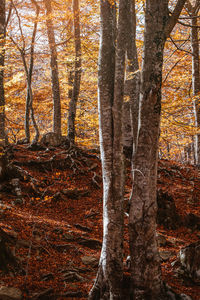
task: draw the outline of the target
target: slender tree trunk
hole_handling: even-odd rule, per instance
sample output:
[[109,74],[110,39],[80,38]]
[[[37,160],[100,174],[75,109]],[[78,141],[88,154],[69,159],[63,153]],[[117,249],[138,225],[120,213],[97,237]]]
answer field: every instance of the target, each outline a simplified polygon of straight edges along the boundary
[[137,53],[136,40],[136,19],[135,4],[135,0],[127,0],[127,7],[128,5],[127,14],[127,33],[126,31],[127,37],[127,70],[126,68],[127,77],[128,91],[130,102],[132,130],[133,140],[133,158],[135,153],[136,149],[138,129],[138,123],[139,101],[139,95],[140,75],[139,66]]
[[5,0],[1,0],[3,1],[0,1],[0,182],[3,178],[6,170],[7,162],[7,158],[5,153],[4,148],[6,144],[5,131],[5,105],[4,84],[4,66],[5,48],[4,50],[5,43],[6,31],[5,6]]
[[53,92],[53,104],[54,108],[53,111],[53,130],[56,134],[61,135],[61,110],[60,95],[59,76],[58,72],[57,53],[56,46],[54,29],[52,19],[52,11],[51,0],[44,0],[44,2],[46,9],[46,14],[47,18],[46,22],[48,37],[51,56],[50,62],[51,68],[52,94]]
[[23,57],[23,61],[26,73],[27,83],[27,92],[26,101],[25,120],[25,128],[26,140],[29,144],[30,140],[30,110],[31,112],[31,117],[35,130],[35,135],[34,142],[37,142],[39,138],[39,130],[37,124],[35,120],[33,106],[33,99],[31,83],[32,83],[32,78],[34,59],[34,53],[35,39],[37,30],[38,18],[40,9],[38,5],[35,0],[31,0],[34,5],[35,5],[36,11],[36,15],[32,37],[31,44],[30,58],[29,69],[27,67],[24,55],[24,53],[22,54],[24,58]]
[[[189,11],[191,18],[191,37],[192,59],[192,84],[194,100],[194,107],[195,125],[198,131],[199,129],[200,131],[200,101],[198,96],[200,95],[200,69],[199,50],[200,52],[199,44],[198,23],[198,12],[199,8],[197,5],[198,0],[197,0],[196,5],[192,6],[191,4],[189,5],[190,9]],[[199,133],[195,135],[194,143],[195,147],[195,163],[200,166],[200,133]]]
[[73,0],[73,5],[74,25],[74,29],[75,49],[75,67],[74,72],[73,85],[71,99],[69,105],[68,126],[68,138],[71,143],[74,144],[75,140],[75,128],[76,108],[80,90],[81,78],[81,44],[80,29],[79,8],[79,0]]
[[178,1],[171,18],[168,14],[168,1],[158,0],[146,0],[145,19],[144,48],[140,93],[139,114],[137,145],[134,161],[134,170],[133,187],[130,207],[129,220],[130,247],[131,263],[131,277],[134,290],[134,299],[139,300],[149,299],[156,300],[162,299],[162,286],[160,262],[157,246],[156,235],[156,214],[157,210],[156,197],[157,168],[158,146],[161,106],[161,93],[162,75],[163,55],[164,45],[166,40],[173,28],[181,11],[185,1]]
[[26,77],[27,87],[26,105],[25,112],[25,133],[26,137],[25,142],[30,142],[30,127],[29,129],[30,123],[29,125],[30,119],[30,111],[31,113],[31,117],[35,131],[35,136],[33,142],[34,143],[38,142],[39,136],[39,130],[37,124],[35,120],[33,106],[32,83],[32,76],[34,59],[34,55],[35,39],[37,30],[38,18],[40,8],[35,0],[31,0],[36,9],[36,15],[35,19],[34,26],[31,43],[30,58],[29,69],[26,61],[25,52],[25,42],[21,24],[21,20],[17,10],[12,0],[12,5],[14,8],[18,19],[21,35],[21,36],[23,43],[23,48],[20,48],[19,46],[11,36],[10,38],[15,45],[19,51],[22,59],[23,64]]
[[4,64],[5,48],[4,50],[5,42],[6,30],[5,7],[5,0],[1,0],[3,1],[0,1],[0,144],[5,145],[5,104],[4,85]]
[[100,141],[103,177],[103,186],[104,188],[103,201],[104,218],[103,223],[103,242],[97,277],[94,285],[89,295],[89,299],[123,299],[121,293],[123,274],[123,189],[124,183],[123,160],[122,133],[122,111],[124,82],[125,52],[126,40],[125,29],[127,9],[127,4],[126,0],[119,1],[119,10],[118,31],[116,51],[115,57],[115,45],[116,17],[115,6],[111,4],[109,0],[101,0],[101,37],[99,63],[99,109],[100,131]]

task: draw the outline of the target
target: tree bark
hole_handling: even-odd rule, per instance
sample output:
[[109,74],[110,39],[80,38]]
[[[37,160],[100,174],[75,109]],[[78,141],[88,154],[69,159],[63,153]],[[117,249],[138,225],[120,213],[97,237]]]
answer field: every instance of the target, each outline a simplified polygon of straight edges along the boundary
[[71,99],[69,105],[68,126],[68,138],[70,142],[70,143],[74,144],[75,140],[75,128],[76,108],[80,90],[81,78],[81,44],[80,29],[79,8],[79,0],[73,0],[73,6],[74,26],[74,30],[75,50],[75,64],[73,80],[73,86],[71,94]]
[[33,32],[31,41],[30,52],[30,60],[29,67],[28,69],[28,65],[26,61],[25,52],[25,42],[21,24],[21,20],[17,9],[13,1],[12,0],[12,5],[14,8],[18,19],[21,36],[23,43],[23,47],[21,48],[15,41],[11,36],[10,38],[19,51],[22,59],[23,64],[26,77],[27,87],[26,103],[25,112],[25,133],[26,137],[24,141],[25,142],[29,143],[30,141],[30,123],[29,125],[30,119],[30,111],[31,113],[31,117],[35,131],[35,136],[33,142],[34,143],[38,142],[39,136],[39,130],[37,124],[35,120],[33,106],[32,82],[32,77],[34,58],[34,53],[35,39],[37,30],[38,18],[40,8],[35,0],[31,0],[36,9],[36,17],[35,19]]
[[103,180],[103,242],[97,277],[94,285],[89,295],[89,299],[122,299],[123,259],[123,197],[124,183],[123,160],[122,131],[122,113],[124,82],[125,54],[125,48],[126,44],[125,37],[125,29],[127,8],[126,4],[126,0],[119,1],[119,9],[118,32],[116,50],[115,49],[116,15],[115,6],[111,4],[109,0],[101,0],[101,37],[99,61],[99,79],[98,88],[99,95],[98,99],[99,103],[100,139],[101,158],[102,162]]
[[36,11],[36,15],[32,37],[31,44],[29,70],[26,65],[25,56],[23,59],[25,69],[26,73],[27,83],[27,92],[26,101],[25,120],[25,128],[26,140],[29,144],[30,140],[30,110],[31,112],[31,117],[35,130],[35,135],[34,142],[37,142],[39,138],[39,130],[37,124],[35,120],[33,106],[33,101],[32,88],[31,84],[32,82],[32,78],[34,59],[34,52],[35,40],[37,29],[38,19],[40,8],[35,0],[31,0],[34,5],[35,5]]
[[52,11],[51,0],[44,0],[44,2],[46,9],[46,17],[47,17],[46,21],[47,31],[49,43],[51,58],[50,57],[51,73],[52,90],[53,96],[53,130],[55,134],[61,135],[61,110],[60,95],[59,76],[58,72],[57,53],[56,46],[54,29],[52,19]]
[[[192,5],[189,0],[187,2],[187,7],[189,14],[191,18],[191,37],[192,59],[192,85],[194,101],[193,100],[194,109],[195,125],[198,131],[199,129],[200,131],[200,99],[199,101],[198,96],[200,93],[200,74],[199,45],[198,23],[199,0],[196,0],[196,4]],[[200,165],[200,133],[197,133],[194,138],[195,162],[196,165]]]
[[130,250],[131,260],[131,275],[134,297],[134,299],[139,300],[150,299],[155,300],[162,299],[162,284],[160,262],[157,246],[156,237],[156,213],[157,209],[156,198],[157,168],[158,145],[161,107],[161,94],[162,76],[163,54],[165,42],[175,24],[183,6],[185,1],[178,1],[171,18],[168,14],[168,1],[158,0],[146,0],[145,21],[144,48],[140,92],[139,115],[137,145],[134,161],[133,186],[130,206],[129,219]]
[[6,31],[5,6],[5,0],[0,1],[0,180],[4,177],[5,169],[6,171],[7,159],[5,153],[4,148],[6,144],[5,129],[5,104],[4,83],[4,66],[5,48],[4,50],[5,43]]
[[133,158],[135,153],[137,141],[138,127],[138,123],[139,101],[139,95],[140,75],[139,66],[137,53],[136,40],[136,19],[135,4],[135,0],[127,0],[127,33],[126,31],[127,37],[127,62],[126,75],[127,79],[126,83],[127,85],[128,93],[130,104],[131,123],[132,127],[133,145]]
[[4,48],[5,44],[6,30],[5,7],[5,0],[2,0],[0,3],[0,144],[4,146],[5,144],[5,104],[4,85],[4,62],[5,50]]

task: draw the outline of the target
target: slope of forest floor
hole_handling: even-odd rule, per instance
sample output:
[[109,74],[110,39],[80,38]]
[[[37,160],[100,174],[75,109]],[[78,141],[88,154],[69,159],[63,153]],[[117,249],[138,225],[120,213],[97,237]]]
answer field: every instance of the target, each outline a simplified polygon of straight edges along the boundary
[[[97,155],[74,148],[70,150],[60,148],[44,149],[34,151],[25,146],[19,145],[13,147],[10,152],[11,161],[19,171],[19,179],[12,178],[1,184],[0,195],[0,228],[9,235],[8,243],[17,261],[17,265],[11,262],[6,271],[0,271],[0,285],[19,288],[23,295],[23,299],[85,299],[95,279],[101,247],[102,235],[102,186],[100,161]],[[158,190],[173,196],[178,214],[183,218],[190,213],[200,218],[200,172],[192,166],[178,164],[172,161],[161,160],[159,164],[158,175]],[[181,225],[173,229],[158,225],[158,234],[163,236],[167,242],[159,247],[162,254],[171,253],[162,260],[162,271],[164,280],[177,292],[189,295],[195,300],[200,299],[200,286],[177,276],[173,264],[180,249],[185,246],[199,240],[200,236],[199,227],[189,228]],[[126,202],[131,192],[130,168],[128,166],[125,193]],[[128,218],[125,214],[125,250],[124,261],[128,253],[128,237],[127,230]]]

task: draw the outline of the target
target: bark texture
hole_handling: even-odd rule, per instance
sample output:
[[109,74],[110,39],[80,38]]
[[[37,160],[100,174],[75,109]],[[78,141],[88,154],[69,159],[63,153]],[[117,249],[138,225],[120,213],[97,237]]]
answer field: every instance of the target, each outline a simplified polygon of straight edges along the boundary
[[48,38],[49,42],[50,51],[51,59],[50,57],[51,73],[52,90],[53,96],[53,108],[54,106],[53,113],[53,130],[56,134],[61,135],[61,112],[60,93],[59,78],[58,69],[57,56],[57,52],[55,38],[54,28],[52,20],[52,9],[51,0],[44,0],[44,2],[46,9],[46,15],[47,17],[46,22]]
[[32,4],[35,6],[36,12],[35,20],[31,43],[30,55],[30,59],[29,68],[27,66],[24,51],[21,51],[22,58],[26,74],[27,84],[26,108],[25,113],[25,126],[26,142],[30,143],[30,111],[31,113],[31,117],[34,127],[35,131],[35,135],[34,142],[37,142],[39,138],[39,131],[34,115],[33,104],[32,83],[32,77],[34,61],[34,55],[35,39],[37,31],[38,19],[40,8],[35,0],[31,0]]
[[6,28],[5,11],[5,0],[1,0],[3,1],[0,1],[0,144],[4,145],[5,143],[5,104],[4,85],[4,58],[5,52],[4,48],[5,44]]
[[124,83],[125,53],[125,22],[127,10],[127,6],[126,0],[121,0],[119,4],[119,13],[117,43],[115,50],[116,15],[115,6],[108,1],[101,0],[101,37],[99,63],[99,86],[98,84],[99,99],[100,142],[103,176],[103,242],[97,277],[94,285],[89,295],[89,299],[122,299],[123,259],[123,187],[124,183],[122,135],[122,111]]
[[126,25],[127,45],[126,43],[127,49],[127,53],[126,84],[126,88],[128,91],[127,95],[129,96],[132,131],[133,139],[133,158],[135,151],[137,142],[138,126],[139,99],[139,95],[140,75],[139,66],[137,53],[136,40],[136,19],[135,4],[135,0],[127,0],[127,18]]
[[161,95],[162,75],[163,55],[164,45],[167,38],[176,23],[178,17],[184,4],[184,1],[178,1],[171,18],[168,14],[168,1],[158,0],[146,0],[145,21],[144,48],[140,94],[137,146],[134,161],[134,170],[133,186],[130,206],[129,223],[131,266],[131,273],[134,298],[138,300],[150,299],[155,300],[162,299],[162,285],[160,263],[157,247],[156,236],[156,213],[157,209],[156,198],[157,166],[157,157],[161,107]]
[[[187,2],[187,7],[189,14],[191,18],[191,37],[192,59],[192,85],[194,100],[194,107],[195,125],[198,131],[200,128],[200,101],[198,95],[199,97],[200,91],[200,64],[199,55],[200,47],[199,49],[198,19],[199,4],[199,0],[195,1],[194,5],[193,6],[189,0]],[[199,133],[194,136],[195,163],[196,165],[200,165],[200,133]]]
[[[79,9],[79,0],[73,0],[73,8],[74,28],[75,52],[75,61],[74,74],[73,78],[71,75],[71,82],[73,85],[71,92],[71,99],[69,105],[68,126],[68,138],[71,143],[74,144],[75,140],[75,128],[76,108],[80,90],[81,78],[81,43],[80,30]],[[70,82],[70,78],[69,76],[69,80]]]

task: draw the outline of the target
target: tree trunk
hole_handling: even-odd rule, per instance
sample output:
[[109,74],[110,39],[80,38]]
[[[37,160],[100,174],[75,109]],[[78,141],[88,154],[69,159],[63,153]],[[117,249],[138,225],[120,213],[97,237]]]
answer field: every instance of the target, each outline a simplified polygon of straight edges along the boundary
[[[191,37],[192,59],[192,84],[194,100],[194,107],[195,125],[198,131],[199,129],[200,131],[200,102],[198,98],[199,98],[200,90],[200,68],[199,53],[199,49],[198,28],[198,12],[199,8],[197,5],[197,3],[200,1],[196,1],[196,4],[196,5],[192,6],[191,4],[186,7],[190,6],[189,7],[189,13],[191,17]],[[194,138],[195,144],[194,142],[195,148],[195,163],[200,166],[200,133],[197,133]]]
[[121,0],[119,4],[118,37],[117,35],[116,57],[115,54],[115,45],[116,15],[115,6],[111,4],[109,0],[101,0],[101,37],[99,63],[99,99],[100,142],[103,178],[103,187],[104,191],[103,196],[103,242],[97,277],[94,285],[89,295],[89,299],[122,299],[121,293],[123,274],[123,197],[124,183],[122,135],[122,112],[124,81],[125,55],[125,48],[126,44],[125,37],[125,24],[127,9],[126,4],[126,0]]
[[24,52],[21,53],[23,61],[26,74],[27,82],[27,93],[26,100],[25,121],[25,126],[26,142],[29,143],[30,141],[30,110],[31,112],[31,117],[35,130],[35,135],[34,142],[37,142],[39,138],[39,130],[37,124],[35,120],[33,106],[33,101],[32,88],[31,84],[32,82],[32,78],[34,59],[34,50],[36,33],[37,31],[38,17],[40,9],[38,5],[35,1],[36,0],[31,0],[34,5],[35,5],[36,11],[36,15],[32,37],[31,44],[30,58],[29,69],[28,69],[24,55]]
[[51,68],[51,80],[52,84],[53,102],[53,108],[54,106],[53,113],[53,130],[56,134],[61,135],[61,110],[60,95],[59,76],[58,71],[57,54],[55,38],[54,29],[52,19],[52,11],[51,0],[44,0],[44,2],[46,9],[46,15],[47,17],[46,22],[49,44],[51,56],[50,62]]
[[[5,42],[6,30],[5,7],[5,0],[1,0],[3,1],[0,1],[0,143],[3,147],[5,144],[5,105],[4,86],[4,64],[5,48],[4,50]],[[1,156],[1,152],[0,154]]]
[[5,45],[6,29],[5,8],[5,0],[0,1],[0,181],[4,176],[7,164],[7,157],[6,159],[4,148],[6,144],[5,129],[5,105],[4,84],[4,63],[5,51],[4,47]]
[[127,80],[126,82],[128,90],[128,94],[130,103],[130,108],[131,120],[133,140],[133,158],[135,153],[137,141],[138,127],[138,123],[139,101],[139,95],[140,75],[139,66],[137,53],[136,40],[136,19],[135,4],[135,0],[127,0],[127,7],[128,5],[127,14],[127,33],[126,31],[127,37],[127,67],[126,72]]
[[80,90],[81,76],[81,43],[80,30],[79,9],[79,0],[73,0],[73,7],[74,25],[74,29],[75,49],[75,68],[74,72],[73,85],[70,103],[69,104],[68,127],[68,138],[70,142],[70,143],[74,144],[75,140],[75,126],[76,108]]
[[134,161],[133,187],[130,206],[129,219],[130,250],[131,260],[131,273],[132,285],[134,288],[134,299],[139,300],[150,299],[155,300],[162,299],[162,286],[160,262],[157,246],[156,237],[156,213],[157,209],[156,198],[157,166],[158,146],[161,106],[161,93],[162,75],[163,55],[164,45],[166,40],[174,26],[181,11],[185,1],[178,1],[171,18],[168,14],[168,1],[158,0],[146,0],[145,20],[144,49],[140,93],[139,116],[137,146]]

